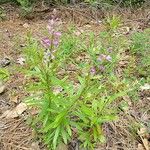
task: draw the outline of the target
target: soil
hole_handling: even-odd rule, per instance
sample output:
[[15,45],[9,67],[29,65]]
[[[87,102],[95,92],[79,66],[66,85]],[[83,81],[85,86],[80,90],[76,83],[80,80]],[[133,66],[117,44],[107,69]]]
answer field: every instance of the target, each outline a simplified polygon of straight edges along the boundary
[[[17,64],[18,58],[22,57],[21,53],[25,44],[25,38],[29,31],[32,32],[33,36],[40,40],[42,31],[44,30],[50,17],[52,13],[53,7],[46,12],[42,10],[40,11],[34,16],[27,19],[21,18],[19,16],[19,10],[16,6],[8,5],[2,5],[2,6],[6,13],[6,20],[0,22],[0,59],[9,58],[10,64],[5,67],[10,70],[11,74],[10,79],[6,83],[6,90],[0,94],[0,115],[2,115],[5,111],[10,110],[16,107],[23,99],[26,95],[23,89],[24,78],[22,74],[17,73],[17,66],[21,64]],[[150,92],[141,91],[139,92],[140,96],[139,102],[132,103],[132,105],[127,114],[123,112],[119,114],[121,119],[115,122],[106,124],[104,126],[104,130],[107,139],[107,143],[99,146],[98,150],[144,150],[144,147],[142,141],[138,135],[132,136],[128,129],[128,126],[133,120],[139,122],[143,123],[150,131]],[[34,132],[27,123],[28,111],[26,111],[16,118],[8,119],[4,117],[0,119],[0,150],[44,150],[41,143],[36,137]],[[103,30],[103,25],[98,23],[96,19],[100,21],[104,18],[107,13],[97,13],[95,18],[92,16],[86,17],[80,13],[77,13],[77,9],[60,7],[55,9],[59,10],[58,16],[64,12],[61,16],[64,26],[66,26],[72,22],[74,22],[79,28],[81,30],[89,29],[94,31],[98,31]],[[144,10],[139,10],[133,13],[128,10],[119,10],[117,11],[123,15],[124,21],[125,26],[127,26],[132,30],[142,30],[145,28],[150,27],[150,23],[149,8]],[[139,144],[141,144],[143,149],[139,149]],[[86,9],[86,13],[90,13]],[[148,141],[150,138],[148,134]],[[72,12],[73,16],[69,13]],[[76,149],[72,147],[74,150]]]

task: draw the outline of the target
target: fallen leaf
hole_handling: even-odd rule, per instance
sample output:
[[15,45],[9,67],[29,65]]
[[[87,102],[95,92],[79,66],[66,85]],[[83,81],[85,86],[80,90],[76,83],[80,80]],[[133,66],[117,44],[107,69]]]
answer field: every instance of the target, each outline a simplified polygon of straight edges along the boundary
[[148,139],[144,138],[142,141],[144,146],[146,150],[149,150],[149,144]]
[[6,118],[15,118],[22,114],[27,108],[27,105],[25,103],[21,103],[19,104],[12,110],[8,110],[3,113],[1,117],[1,118],[5,117]]
[[57,95],[61,92],[62,92],[63,89],[60,87],[55,87],[53,88],[53,92],[56,96]]
[[25,59],[22,57],[21,57],[17,59],[17,63],[21,65],[23,65],[25,63]]
[[139,88],[141,88],[141,90],[150,90],[150,84],[147,83]]
[[146,150],[150,150],[149,147],[149,142],[147,138],[147,132],[148,132],[146,128],[145,127],[141,127],[143,128],[139,128],[141,129],[137,131],[139,132],[137,132],[141,139],[144,147],[145,149]]
[[68,150],[68,146],[63,143],[60,143],[56,149],[57,150]]
[[139,143],[138,146],[137,150],[145,150],[142,144]]
[[5,90],[5,86],[2,82],[1,80],[0,83],[0,94],[4,92]]
[[31,144],[31,148],[28,150],[40,150],[39,145],[39,143],[38,142],[34,142]]
[[23,26],[25,28],[29,28],[29,24],[28,23],[24,23]]
[[11,101],[15,103],[19,102],[18,101],[18,95],[16,96],[14,96],[10,98]]

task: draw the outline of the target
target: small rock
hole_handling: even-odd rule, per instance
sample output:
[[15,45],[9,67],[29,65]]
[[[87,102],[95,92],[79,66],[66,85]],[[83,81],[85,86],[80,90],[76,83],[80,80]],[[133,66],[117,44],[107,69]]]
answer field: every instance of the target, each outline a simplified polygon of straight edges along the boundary
[[9,58],[5,58],[0,61],[0,65],[1,67],[5,67],[9,65],[10,63],[10,59]]
[[20,47],[25,47],[27,45],[23,44],[20,44]]

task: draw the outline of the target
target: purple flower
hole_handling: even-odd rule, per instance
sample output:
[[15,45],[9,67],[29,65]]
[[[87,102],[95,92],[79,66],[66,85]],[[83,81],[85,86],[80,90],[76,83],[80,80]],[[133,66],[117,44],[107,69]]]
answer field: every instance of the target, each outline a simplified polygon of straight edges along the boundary
[[59,44],[58,40],[54,40],[53,43],[55,47],[56,45],[56,48]]
[[100,71],[104,72],[105,71],[105,67],[102,65],[99,66]]
[[102,61],[102,57],[100,55],[97,60],[100,61]]
[[45,54],[49,57],[52,55],[50,54],[52,53],[48,52]]
[[90,73],[93,75],[97,74],[96,73],[96,71],[95,67],[93,67],[90,69]]
[[43,38],[42,41],[42,43],[45,48],[48,48],[51,44],[51,40],[50,42],[49,38],[45,37],[47,38]]
[[52,19],[47,22],[49,22],[49,26],[53,26],[55,24],[55,20],[53,19]]
[[108,55],[107,57],[106,55],[106,60],[111,61],[112,59],[110,55]]
[[104,61],[102,60],[106,59],[106,55],[102,54],[100,54],[98,58],[98,61]]
[[55,32],[54,35],[58,37],[62,36],[61,35],[61,32]]
[[114,48],[110,47],[106,50],[110,53],[114,50],[112,49]]

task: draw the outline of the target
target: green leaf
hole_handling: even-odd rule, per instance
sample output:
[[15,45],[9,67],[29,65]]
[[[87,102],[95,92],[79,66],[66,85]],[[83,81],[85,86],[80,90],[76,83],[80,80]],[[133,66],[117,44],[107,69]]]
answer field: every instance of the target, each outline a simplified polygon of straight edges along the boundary
[[88,107],[87,107],[84,105],[81,106],[81,111],[85,114],[91,117],[94,116],[94,113],[92,109]]
[[63,129],[65,128],[62,128],[61,131],[61,133],[64,143],[67,144],[68,136],[67,132]]
[[53,145],[54,149],[56,149],[59,136],[60,132],[60,126],[58,126],[55,131],[55,134],[53,140]]
[[10,75],[8,70],[3,68],[0,68],[0,81],[2,79],[3,80],[8,79]]
[[72,134],[72,133],[71,129],[69,125],[66,125],[66,128],[69,135],[70,137]]

